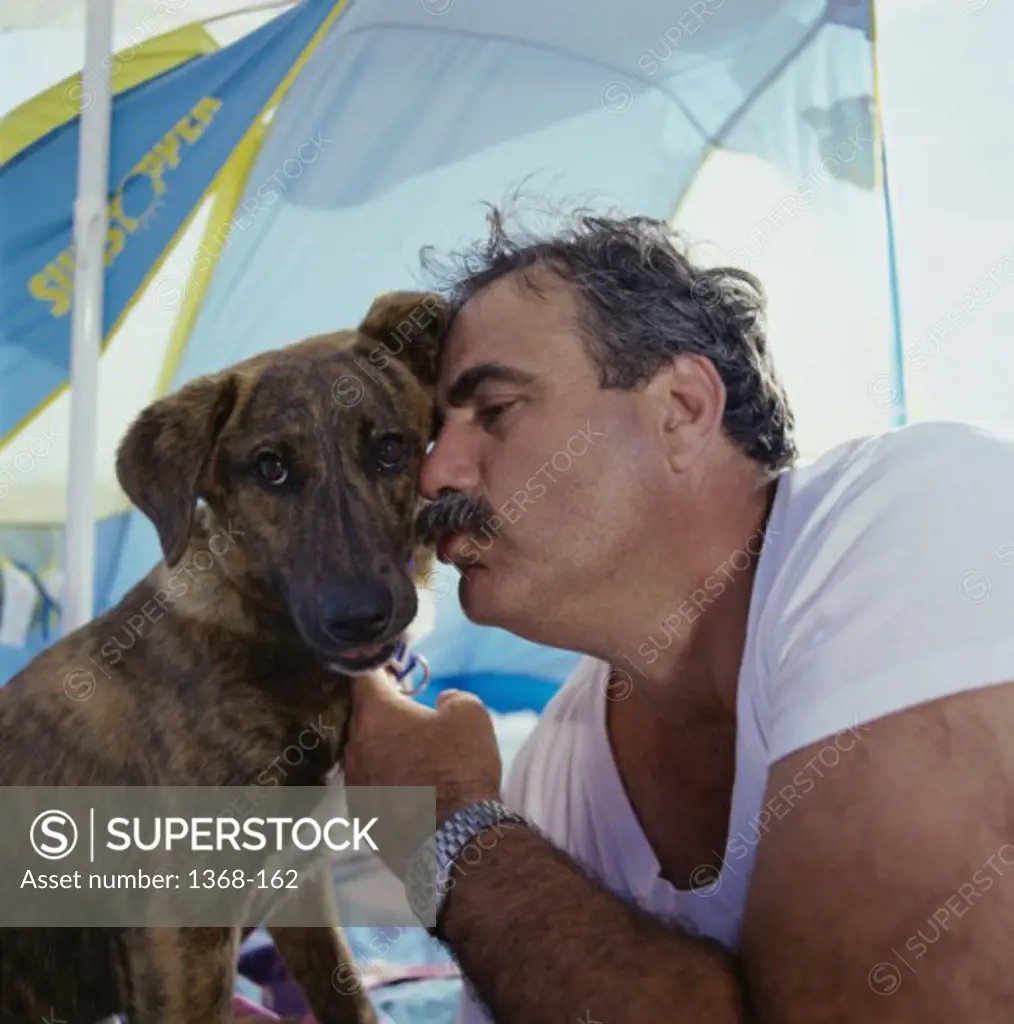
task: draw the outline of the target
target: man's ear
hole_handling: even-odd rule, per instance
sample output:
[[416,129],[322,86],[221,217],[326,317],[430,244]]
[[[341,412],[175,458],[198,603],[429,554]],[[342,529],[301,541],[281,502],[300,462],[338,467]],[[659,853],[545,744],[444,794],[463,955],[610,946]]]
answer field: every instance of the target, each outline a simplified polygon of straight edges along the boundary
[[433,292],[396,291],[382,294],[375,299],[358,329],[360,333],[381,344],[371,348],[367,358],[382,370],[392,358],[400,360],[426,385],[435,386],[436,382],[441,349],[450,322],[450,308],[440,295]]
[[117,452],[116,471],[120,485],[130,499],[156,526],[166,563],[171,567],[184,555],[189,540],[194,508],[204,483],[202,479],[217,438],[235,404],[237,393],[235,377],[230,372],[195,379],[178,391],[148,406],[135,420],[122,441]]

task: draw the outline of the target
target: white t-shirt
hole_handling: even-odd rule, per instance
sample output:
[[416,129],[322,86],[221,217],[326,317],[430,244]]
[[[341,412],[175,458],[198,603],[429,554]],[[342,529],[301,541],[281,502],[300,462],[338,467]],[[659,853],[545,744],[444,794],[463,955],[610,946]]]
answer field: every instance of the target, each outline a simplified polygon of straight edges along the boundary
[[[920,423],[840,445],[818,460],[782,473],[754,583],[737,698],[736,770],[724,867],[715,881],[704,890],[680,891],[658,877],[660,868],[627,799],[612,756],[605,728],[606,694],[619,696],[621,689],[606,686],[607,665],[585,657],[545,710],[512,765],[503,796],[613,891],[691,933],[709,936],[735,950],[757,845],[774,819],[784,816],[862,737],[862,725],[885,715],[953,693],[1014,680],[1014,438],[963,423]],[[793,783],[796,790],[763,803],[769,767],[787,754],[823,739],[825,743]],[[489,1021],[466,984],[457,1020],[461,1024]],[[637,686],[636,660],[623,668]],[[663,631],[656,629],[652,644],[662,646]]]

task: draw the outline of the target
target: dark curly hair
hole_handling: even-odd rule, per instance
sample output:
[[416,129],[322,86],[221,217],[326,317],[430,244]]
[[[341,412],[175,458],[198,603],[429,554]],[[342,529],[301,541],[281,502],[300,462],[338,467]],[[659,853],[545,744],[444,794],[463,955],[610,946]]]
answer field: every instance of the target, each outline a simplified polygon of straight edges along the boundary
[[[795,421],[768,351],[765,329],[765,294],[759,281],[748,272],[732,267],[703,268],[690,261],[683,240],[665,222],[647,217],[614,218],[583,211],[569,214],[564,230],[511,237],[503,209],[489,206],[488,237],[443,263],[443,283],[434,286],[448,297],[453,319],[467,301],[499,278],[514,272],[537,293],[539,284],[526,272],[542,267],[574,287],[580,299],[580,327],[604,388],[634,389],[646,383],[669,359],[689,352],[707,357],[714,364],[727,392],[723,424],[726,434],[747,456],[773,472],[793,462],[799,456],[792,434]],[[431,269],[438,266],[429,249],[423,249],[422,264]]]

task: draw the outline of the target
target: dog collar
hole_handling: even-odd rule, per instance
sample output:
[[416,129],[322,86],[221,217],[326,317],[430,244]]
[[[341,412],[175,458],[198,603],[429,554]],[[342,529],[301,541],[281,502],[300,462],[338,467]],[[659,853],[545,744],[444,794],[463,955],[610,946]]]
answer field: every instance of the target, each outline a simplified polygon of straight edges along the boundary
[[[413,652],[405,641],[399,643],[386,666],[387,670],[393,675],[400,690],[408,696],[414,696],[424,691],[430,679],[431,673],[427,660],[423,656]],[[415,686],[411,681],[411,677],[418,669],[422,670],[421,680]]]

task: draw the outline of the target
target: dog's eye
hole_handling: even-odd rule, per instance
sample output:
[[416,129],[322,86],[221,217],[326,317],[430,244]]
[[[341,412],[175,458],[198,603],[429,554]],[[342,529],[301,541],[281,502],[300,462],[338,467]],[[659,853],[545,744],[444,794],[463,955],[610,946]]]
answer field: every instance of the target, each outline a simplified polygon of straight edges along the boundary
[[283,459],[274,452],[262,452],[257,456],[256,467],[258,475],[266,482],[277,485],[285,482],[288,476],[288,470]]
[[387,470],[400,467],[406,460],[408,453],[408,444],[400,434],[390,433],[382,436],[377,443],[376,450],[377,462],[381,468]]

